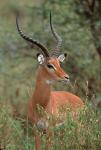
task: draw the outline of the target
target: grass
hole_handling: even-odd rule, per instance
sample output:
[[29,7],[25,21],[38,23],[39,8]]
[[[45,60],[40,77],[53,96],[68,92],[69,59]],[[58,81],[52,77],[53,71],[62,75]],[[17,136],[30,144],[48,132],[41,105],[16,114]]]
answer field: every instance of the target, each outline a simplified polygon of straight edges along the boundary
[[[52,139],[53,143],[51,149],[54,150],[100,150],[101,148],[101,114],[99,111],[95,111],[93,110],[91,105],[89,105],[79,112],[79,117],[76,119],[75,120],[71,117],[71,113],[69,112],[67,112],[67,116],[65,120],[65,124],[60,127],[54,128],[56,127],[52,127],[51,130],[54,131],[54,138]],[[35,148],[34,145],[34,138],[32,133],[33,126],[30,125],[27,121],[26,117],[24,118],[23,118],[20,116],[14,116],[10,114],[12,114],[12,110],[10,106],[5,105],[1,107],[0,112],[0,148],[3,149],[3,148],[6,150],[19,150],[17,149],[24,150],[31,150]],[[46,135],[42,135],[43,143],[42,145],[43,147],[46,139]]]

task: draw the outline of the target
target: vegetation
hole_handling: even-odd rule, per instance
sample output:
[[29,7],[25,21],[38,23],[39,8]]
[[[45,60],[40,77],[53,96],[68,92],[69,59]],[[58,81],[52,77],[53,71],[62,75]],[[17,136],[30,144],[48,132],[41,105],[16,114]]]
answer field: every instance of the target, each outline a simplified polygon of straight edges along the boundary
[[[35,82],[35,76],[38,65],[36,59],[36,48],[33,49],[26,43],[20,38],[16,30],[15,20],[15,16],[16,12],[20,12],[20,23],[24,32],[28,34],[42,42],[48,47],[50,51],[54,48],[55,42],[52,36],[49,25],[49,11],[52,10],[52,18],[56,29],[63,39],[63,43],[61,51],[66,51],[68,54],[68,58],[63,66],[70,76],[71,82],[68,86],[58,83],[54,85],[54,89],[59,90],[57,89],[67,90],[74,93],[78,95],[83,99],[86,104],[86,108],[80,112],[80,117],[76,120],[72,120],[71,114],[67,112],[67,118],[65,124],[61,128],[57,129],[53,128],[54,132],[54,136],[52,148],[54,150],[101,150],[101,114],[100,110],[101,106],[101,75],[100,77],[101,70],[100,66],[101,64],[100,60],[101,56],[101,9],[100,0],[96,0],[92,9],[91,5],[94,0],[83,0],[83,4],[80,0],[50,0],[52,1],[42,0],[35,1],[31,0],[27,1],[28,0],[4,0],[0,2],[0,148],[8,150],[33,150],[34,148],[33,138],[32,131],[33,126],[30,125],[26,117],[28,99],[30,99],[34,88]],[[45,135],[43,135],[43,147],[46,139]]]

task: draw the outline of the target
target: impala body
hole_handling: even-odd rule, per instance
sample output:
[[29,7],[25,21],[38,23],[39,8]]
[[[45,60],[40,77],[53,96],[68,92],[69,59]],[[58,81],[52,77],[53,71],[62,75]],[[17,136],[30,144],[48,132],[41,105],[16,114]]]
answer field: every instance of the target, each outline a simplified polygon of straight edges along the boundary
[[[56,125],[65,121],[65,118],[61,118],[60,108],[64,107],[64,113],[65,111],[64,105],[67,109],[68,107],[73,114],[74,117],[78,110],[78,109],[83,107],[84,105],[81,99],[77,96],[69,92],[63,91],[52,91],[52,85],[55,81],[59,81],[68,83],[69,79],[69,75],[62,69],[60,64],[63,62],[66,56],[66,54],[60,54],[59,48],[60,48],[62,40],[58,34],[56,32],[52,25],[51,14],[50,15],[50,24],[51,30],[54,36],[57,41],[57,45],[55,49],[54,53],[50,54],[47,48],[37,41],[32,39],[24,34],[21,30],[18,24],[18,19],[16,19],[17,28],[19,33],[23,39],[34,45],[36,45],[41,49],[41,53],[38,53],[37,57],[39,64],[39,68],[37,74],[35,89],[31,98],[28,105],[28,117],[31,121],[34,124],[39,128],[41,128],[41,130],[46,130],[46,134],[48,134],[50,138],[50,133],[48,129],[49,127],[49,123],[44,115],[40,114],[37,110],[37,106],[41,106],[43,109],[43,110],[59,119],[56,120],[55,125]],[[38,134],[34,132],[35,138],[35,140],[36,150],[40,150],[41,143],[41,139],[39,135]],[[46,145],[45,149],[49,150],[49,140]]]
[[[35,89],[33,93],[32,97],[29,103],[29,115],[30,119],[34,121],[34,122],[38,122],[39,121],[38,114],[36,114],[36,110],[37,104],[38,104],[44,108],[47,112],[55,116],[57,116],[59,113],[59,108],[64,105],[67,105],[71,110],[71,111],[75,112],[77,107],[78,108],[81,107],[83,104],[82,100],[77,96],[71,93],[64,91],[52,91],[52,86],[53,82],[57,80],[57,81],[61,81],[68,82],[69,78],[69,77],[63,70],[60,66],[60,62],[59,62],[58,58],[53,58],[51,57],[46,63],[39,67],[37,74],[36,84]],[[54,66],[54,68],[50,68],[53,66]]]

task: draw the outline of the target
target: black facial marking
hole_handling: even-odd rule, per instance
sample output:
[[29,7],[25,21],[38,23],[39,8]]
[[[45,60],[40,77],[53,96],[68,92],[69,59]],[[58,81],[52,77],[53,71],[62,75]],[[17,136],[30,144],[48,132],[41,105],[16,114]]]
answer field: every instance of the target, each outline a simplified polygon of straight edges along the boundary
[[49,64],[47,64],[47,67],[50,69],[54,69],[53,65]]

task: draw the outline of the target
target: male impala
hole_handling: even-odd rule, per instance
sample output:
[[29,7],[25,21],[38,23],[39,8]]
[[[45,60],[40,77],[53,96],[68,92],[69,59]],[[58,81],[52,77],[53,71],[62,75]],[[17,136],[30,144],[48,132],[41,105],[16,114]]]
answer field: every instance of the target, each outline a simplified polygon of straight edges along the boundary
[[[38,105],[42,107],[44,111],[48,112],[47,113],[52,115],[58,118],[59,116],[59,112],[61,107],[65,106],[70,109],[73,114],[73,115],[77,112],[78,108],[82,108],[84,104],[83,103],[81,99],[77,96],[71,93],[64,91],[52,91],[52,83],[55,81],[63,81],[67,83],[69,79],[69,75],[61,68],[60,63],[63,62],[66,56],[66,54],[60,54],[59,48],[60,48],[62,40],[53,27],[51,19],[51,13],[50,16],[50,25],[52,33],[57,41],[57,45],[56,48],[53,53],[50,54],[47,48],[37,41],[25,35],[21,30],[18,23],[18,19],[16,17],[16,22],[18,33],[19,31],[20,36],[32,45],[35,45],[39,47],[41,51],[40,50],[40,54],[37,55],[37,57],[39,64],[39,69],[38,69],[36,82],[35,89],[32,96],[31,100],[29,101],[28,110],[28,116],[32,123],[42,130],[42,129],[46,131],[47,134],[51,134],[48,131],[49,123],[44,115],[42,115],[37,111],[37,107]],[[35,134],[35,140],[36,150],[40,150],[41,143],[40,138],[40,137],[36,132]],[[56,121],[55,125],[60,124],[65,121],[63,119],[62,117],[62,120],[60,119]],[[49,150],[49,146],[46,145],[45,149]]]

